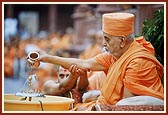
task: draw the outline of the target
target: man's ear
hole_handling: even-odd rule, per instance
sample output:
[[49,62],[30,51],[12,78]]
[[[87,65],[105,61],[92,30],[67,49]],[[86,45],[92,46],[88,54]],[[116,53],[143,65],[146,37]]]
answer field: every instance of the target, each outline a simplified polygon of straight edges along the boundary
[[123,36],[121,38],[120,36],[121,43],[120,47],[123,48],[125,46],[126,42],[126,38],[127,37]]

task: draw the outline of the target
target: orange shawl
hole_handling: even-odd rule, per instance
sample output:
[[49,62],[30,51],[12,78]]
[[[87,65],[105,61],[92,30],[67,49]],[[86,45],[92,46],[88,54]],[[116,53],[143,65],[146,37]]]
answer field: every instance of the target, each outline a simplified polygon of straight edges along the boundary
[[[163,87],[160,80],[156,80],[157,83],[154,83],[157,85],[153,86],[151,85],[150,87],[144,86],[147,84],[143,85],[142,85],[143,80],[137,82],[136,79],[136,75],[130,76],[129,80],[134,79],[131,81],[125,81],[126,78],[125,78],[128,65],[133,61],[138,58],[143,58],[153,62],[156,64],[156,67],[159,77],[162,77],[163,75],[163,67],[154,56],[154,51],[152,50],[152,46],[147,41],[146,43],[144,37],[141,37],[136,40],[133,43],[130,47],[115,63],[110,66],[107,76],[107,78],[101,90],[102,94],[99,98],[98,101],[99,103],[114,104],[120,100],[123,96],[123,92],[124,86],[129,89],[132,93],[134,93],[138,95],[147,95],[156,97],[162,99],[164,99],[163,91]],[[157,75],[151,75],[149,79],[158,79]],[[151,52],[153,53],[149,53],[149,51]]]
[[[131,92],[138,95],[147,95],[155,97],[162,99],[164,99],[163,87],[160,79],[163,75],[163,66],[157,60],[154,55],[154,50],[151,44],[147,42],[144,38],[145,37],[139,37],[139,38],[134,40],[134,41],[130,47],[119,59],[115,61],[115,58],[111,55],[107,55],[107,53],[101,54],[99,54],[96,58],[97,62],[101,64],[107,68],[108,69],[109,68],[106,80],[105,81],[101,90],[101,94],[96,102],[94,101],[87,103],[83,103],[75,107],[74,110],[82,109],[83,111],[83,108],[88,108],[85,110],[91,110],[92,106],[97,103],[106,104],[111,104],[111,105],[115,104],[120,100],[121,100],[123,96],[124,86]],[[147,73],[146,70],[141,70],[139,71],[135,74],[128,73],[127,72],[129,68],[130,64],[139,58],[141,59],[145,59],[148,61],[149,59],[149,62],[154,63],[154,65],[152,69],[150,67]],[[155,73],[151,75],[148,74],[149,70],[151,72],[155,71]],[[147,85],[142,83],[148,83],[153,85],[147,86],[145,86]],[[143,77],[139,80],[136,76],[140,77]],[[139,76],[138,76],[138,72],[142,72],[143,71],[143,73],[139,73]],[[143,78],[144,76],[146,78],[144,80]],[[148,75],[147,78],[145,76]],[[147,80],[147,82],[144,81]],[[148,80],[150,79],[151,81]]]

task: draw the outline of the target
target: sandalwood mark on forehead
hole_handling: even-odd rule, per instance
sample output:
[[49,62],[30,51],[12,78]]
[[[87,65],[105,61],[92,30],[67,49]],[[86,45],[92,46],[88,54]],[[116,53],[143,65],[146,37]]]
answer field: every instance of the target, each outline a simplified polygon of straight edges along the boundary
[[62,71],[67,72],[67,70],[65,69]]

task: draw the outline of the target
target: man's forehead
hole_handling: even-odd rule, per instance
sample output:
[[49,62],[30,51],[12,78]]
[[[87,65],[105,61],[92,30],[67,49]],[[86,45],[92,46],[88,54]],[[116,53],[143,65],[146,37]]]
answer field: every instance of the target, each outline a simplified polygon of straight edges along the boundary
[[62,67],[59,67],[59,74],[60,72],[63,73],[70,73],[69,70]]
[[67,72],[69,70],[62,68],[60,69],[58,70],[60,71]]
[[122,36],[116,36],[108,34],[104,32],[103,31],[103,36],[110,37],[111,38],[115,38],[120,37]]
[[103,31],[103,35],[106,36],[114,36],[109,34],[108,34],[104,32]]
[[60,66],[59,69],[59,71],[66,71],[68,70]]

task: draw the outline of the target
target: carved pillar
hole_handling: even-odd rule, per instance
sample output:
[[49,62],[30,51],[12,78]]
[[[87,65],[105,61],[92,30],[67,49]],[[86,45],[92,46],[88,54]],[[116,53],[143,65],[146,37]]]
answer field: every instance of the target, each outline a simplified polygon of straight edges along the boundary
[[87,44],[88,40],[87,37],[87,33],[89,29],[97,29],[97,23],[94,13],[93,8],[90,7],[90,6],[82,4],[83,5],[78,5],[75,9],[75,11],[72,16],[74,20],[74,27],[76,38],[74,40],[74,44],[82,45]]
[[6,17],[9,18],[13,18],[14,14],[13,13],[13,5],[9,4],[8,3],[7,8]]
[[57,17],[56,19],[57,15],[57,6],[55,4],[51,4],[50,6],[49,4],[49,11],[48,9],[49,16],[48,20],[49,24],[49,32],[52,32],[50,33],[55,32],[56,32],[57,26],[56,27],[57,23]]

